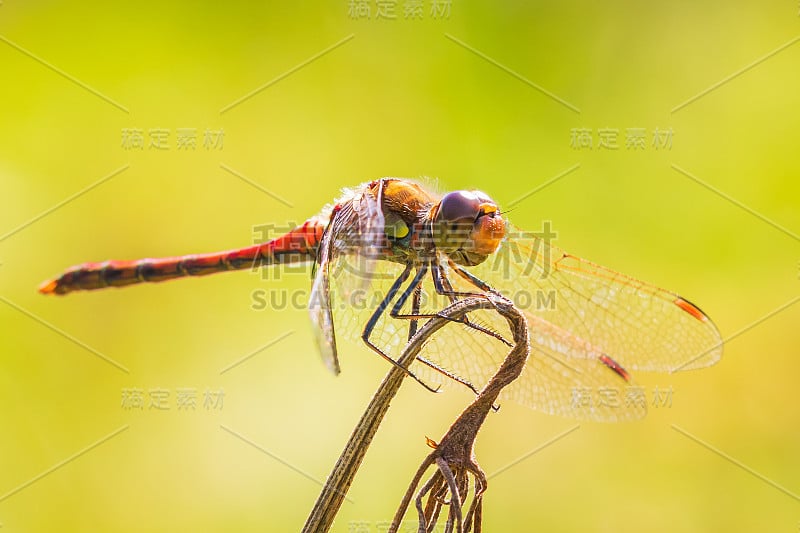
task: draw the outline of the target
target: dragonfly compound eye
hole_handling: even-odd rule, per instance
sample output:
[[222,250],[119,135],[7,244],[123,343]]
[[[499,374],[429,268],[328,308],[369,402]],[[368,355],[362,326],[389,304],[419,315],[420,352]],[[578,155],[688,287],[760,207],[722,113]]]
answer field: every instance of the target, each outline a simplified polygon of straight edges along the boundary
[[505,224],[495,203],[485,194],[479,191],[457,191],[449,193],[442,198],[434,220],[434,238],[436,246],[461,264],[472,265],[482,262],[490,254],[494,252],[505,234]]
[[438,221],[446,222],[467,221],[471,223],[476,220],[480,212],[480,205],[484,199],[488,200],[487,196],[476,191],[456,191],[447,194],[442,198],[437,216]]

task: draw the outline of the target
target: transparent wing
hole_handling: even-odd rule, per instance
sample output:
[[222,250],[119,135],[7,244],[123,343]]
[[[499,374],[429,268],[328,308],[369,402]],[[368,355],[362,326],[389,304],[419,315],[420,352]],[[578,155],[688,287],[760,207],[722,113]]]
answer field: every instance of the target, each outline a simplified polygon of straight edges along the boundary
[[[595,421],[621,421],[641,418],[647,413],[645,391],[624,378],[603,362],[605,355],[596,348],[541,319],[527,317],[531,344],[530,356],[521,375],[501,392],[500,402],[511,400],[548,414]],[[432,361],[449,372],[466,379],[477,389],[484,387],[498,369],[509,352],[509,347],[492,337],[461,324],[451,324],[439,331],[425,346],[420,355]],[[430,384],[447,387],[458,386],[456,382],[418,359],[410,370]],[[490,311],[480,311],[469,316],[473,322],[508,336],[508,327],[499,315]]]
[[601,266],[567,253],[530,234],[516,232],[504,242],[497,253],[473,272],[516,303],[532,317],[538,317],[588,342],[610,356],[627,370],[669,372],[707,367],[718,361],[722,353],[721,337],[715,325],[698,307],[676,294]]
[[[646,412],[645,396],[636,393],[640,390],[603,362],[604,354],[599,349],[544,320],[526,314],[531,336],[532,351],[523,374],[500,395],[501,402],[509,399],[547,413],[589,420],[611,421],[641,418]],[[409,370],[433,387],[466,387],[461,381],[470,384],[474,390],[480,390],[495,373],[510,350],[509,346],[485,332],[493,332],[510,340],[508,325],[499,314],[489,311],[469,314],[470,322],[484,331],[458,323],[447,325],[430,338]],[[353,298],[341,298],[341,293],[331,292],[337,327],[345,337],[359,342],[365,324],[402,270],[403,266],[381,261],[377,266],[369,289]],[[397,359],[408,339],[409,320],[391,318],[387,309],[378,322],[371,340],[393,358]],[[435,313],[450,304],[449,299],[434,292],[432,279],[426,278],[419,313]],[[475,290],[451,271],[448,275],[456,290]],[[401,312],[410,313],[411,305],[409,300]]]
[[337,294],[352,298],[353,294],[369,285],[376,259],[377,251],[382,244],[384,222],[378,199],[366,185],[357,189],[348,190],[332,209],[329,222],[319,247],[316,269],[308,306],[313,328],[322,358],[327,367],[337,375],[340,371],[336,340],[336,327],[334,321],[333,310],[340,301],[334,299]]
[[329,277],[331,260],[333,256],[333,250],[334,234],[331,230],[332,222],[324,234],[318,250],[316,270],[308,305],[312,326],[322,359],[326,366],[335,374],[340,374],[340,367],[338,359],[334,321],[331,308],[330,289],[330,281]]
[[[536,238],[507,238],[495,255],[470,271],[515,302],[524,311],[530,328],[531,353],[525,369],[519,378],[502,392],[501,399],[513,400],[543,412],[589,420],[612,421],[641,418],[646,412],[644,389],[636,386],[625,370],[670,371],[703,367],[714,363],[721,357],[721,342],[717,328],[697,307],[675,294],[572,256]],[[450,373],[479,390],[491,378],[510,349],[486,330],[508,336],[508,327],[498,314],[483,311],[469,315],[471,322],[485,331],[461,324],[448,325],[431,338],[410,370],[430,384],[463,386],[446,376]],[[373,270],[369,288],[354,298],[340,292],[335,304],[337,325],[351,338],[359,338],[367,320],[403,267],[381,260]],[[407,341],[408,321],[393,319],[385,312],[371,339],[389,355],[396,358]],[[450,304],[447,298],[435,293],[430,278],[425,281],[419,313],[434,313]],[[456,290],[475,292],[475,288],[451,270],[447,275]],[[402,311],[410,312],[410,299]]]
[[[344,273],[331,280],[331,305],[337,328],[343,338],[362,344],[361,337],[367,323],[389,291],[390,287],[403,270],[403,265],[386,261],[369,261],[370,278],[366,280],[362,277],[363,267],[356,270],[352,265],[352,258],[338,257],[336,269]],[[408,339],[408,321],[391,318],[387,309],[372,334],[371,340],[387,354],[396,358]],[[442,308],[425,307],[432,313]],[[349,266],[342,266],[345,261]]]

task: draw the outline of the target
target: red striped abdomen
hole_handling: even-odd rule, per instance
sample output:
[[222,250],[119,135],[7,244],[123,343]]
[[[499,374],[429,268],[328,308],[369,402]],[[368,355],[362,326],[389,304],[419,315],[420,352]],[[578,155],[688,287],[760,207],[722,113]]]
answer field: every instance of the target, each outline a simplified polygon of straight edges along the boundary
[[234,250],[212,253],[163,258],[86,263],[70,268],[57,278],[44,282],[38,289],[43,294],[64,294],[78,290],[92,290],[110,287],[120,287],[145,282],[158,282],[188,276],[200,276],[226,271],[260,267],[276,264],[314,261],[327,221],[319,217],[315,217],[282,236],[262,244]]

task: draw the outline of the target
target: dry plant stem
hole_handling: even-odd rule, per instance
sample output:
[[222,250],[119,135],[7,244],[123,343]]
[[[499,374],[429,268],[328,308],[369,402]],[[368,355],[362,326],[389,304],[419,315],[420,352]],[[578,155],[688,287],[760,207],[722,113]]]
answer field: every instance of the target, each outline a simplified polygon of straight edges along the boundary
[[[350,437],[326,482],[303,528],[304,533],[313,533],[325,532],[329,530],[371,442],[393,398],[407,374],[399,368],[393,366],[388,373],[374,395]],[[406,368],[410,366],[428,339],[437,331],[454,320],[479,309],[495,309],[495,303],[482,297],[473,297],[456,302],[442,311],[439,316],[429,320],[416,334],[408,344],[398,360],[399,365]],[[493,403],[489,401],[490,409]]]
[[[438,470],[419,492],[415,503],[420,521],[419,532],[423,533],[432,529],[436,522],[441,506],[446,503],[446,496],[439,494],[439,489],[444,486],[448,487],[450,500],[446,531],[469,531],[473,526],[476,532],[480,532],[482,521],[482,496],[487,486],[487,479],[474,458],[474,443],[478,432],[502,389],[516,379],[523,370],[530,350],[527,325],[524,316],[506,299],[490,294],[488,303],[508,320],[515,344],[501,366],[472,404],[466,408],[450,428],[434,451],[426,457],[413,479],[399,507],[389,531],[396,532],[412,497],[425,471],[434,463],[438,466]],[[462,517],[468,485],[468,473],[475,478],[475,494],[466,516]],[[428,494],[428,503],[423,510],[422,500]]]

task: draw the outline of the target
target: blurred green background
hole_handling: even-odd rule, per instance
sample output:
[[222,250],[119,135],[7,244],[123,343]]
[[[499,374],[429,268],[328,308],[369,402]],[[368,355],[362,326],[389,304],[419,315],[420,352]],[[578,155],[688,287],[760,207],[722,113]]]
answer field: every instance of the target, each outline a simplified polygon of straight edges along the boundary
[[[78,262],[194,253],[249,245],[256,225],[303,221],[349,186],[384,175],[436,178],[442,190],[479,186],[504,206],[571,169],[566,175],[517,204],[509,216],[517,226],[537,230],[550,219],[561,247],[604,265],[681,293],[706,310],[729,341],[718,366],[684,375],[637,376],[646,387],[673,387],[672,407],[653,408],[644,422],[612,425],[587,423],[537,453],[533,452],[577,423],[548,416],[509,403],[490,417],[478,441],[477,457],[489,475],[526,456],[491,480],[484,507],[486,531],[669,531],[796,530],[800,521],[800,413],[797,396],[800,305],[793,305],[739,334],[800,295],[800,158],[797,147],[800,101],[800,22],[798,2],[633,3],[629,2],[453,2],[442,12],[425,0],[420,17],[405,18],[411,2],[368,2],[368,17],[357,2],[177,3],[23,2],[0,3],[0,328],[0,522],[4,531],[299,531],[324,480],[387,366],[359,344],[343,344],[342,374],[336,379],[320,364],[305,309],[253,310],[254,290],[308,290],[308,272],[267,279],[249,272],[48,299],[34,291],[41,281]],[[438,439],[471,397],[457,390],[434,396],[406,382],[383,423],[333,530],[378,531],[385,528],[426,449],[424,435]],[[121,394],[128,388],[169,390],[169,410],[124,409]],[[182,387],[197,391],[197,410],[178,410],[175,398]],[[123,129],[143,129],[145,149],[123,147]],[[149,148],[148,129],[169,129],[167,150]],[[626,149],[627,128],[646,129],[644,149]],[[197,149],[176,148],[180,128],[196,129]],[[576,128],[591,129],[592,149],[570,146]],[[599,148],[599,129],[618,130],[617,149]],[[204,408],[204,391],[225,391],[222,407]],[[224,131],[223,146],[203,147],[204,130]],[[653,145],[654,129],[672,130],[671,147]],[[731,462],[674,429],[673,425],[731,457]],[[673,168],[673,164],[720,192],[715,193]],[[221,369],[275,341],[224,374]]]

